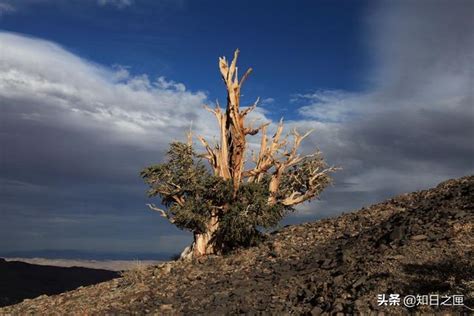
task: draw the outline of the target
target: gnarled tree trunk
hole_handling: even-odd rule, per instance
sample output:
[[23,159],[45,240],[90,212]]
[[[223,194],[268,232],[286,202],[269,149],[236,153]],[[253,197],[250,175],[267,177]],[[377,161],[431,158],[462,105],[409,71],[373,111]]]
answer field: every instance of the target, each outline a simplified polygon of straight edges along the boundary
[[213,240],[214,234],[217,230],[219,225],[218,218],[217,216],[212,216],[206,228],[206,232],[194,232],[194,239],[192,244],[184,249],[180,256],[181,259],[189,259],[193,258],[207,255],[212,254],[216,254],[217,250],[214,246]]
[[193,252],[193,256],[197,257],[200,256],[210,254],[215,254],[216,250],[212,242],[213,237],[218,228],[218,216],[212,216],[207,226],[207,231],[203,233],[194,233]]
[[[206,106],[206,109],[216,116],[220,129],[220,139],[218,144],[211,146],[203,137],[197,136],[207,151],[204,156],[208,161],[213,169],[215,175],[227,180],[231,180],[233,185],[234,199],[242,181],[260,183],[265,175],[270,176],[268,205],[280,203],[286,206],[296,205],[312,198],[318,194],[320,188],[318,181],[328,173],[338,168],[325,169],[318,163],[308,165],[307,171],[306,189],[294,191],[282,199],[277,200],[281,179],[285,171],[311,157],[316,157],[319,153],[303,157],[296,153],[301,141],[311,133],[309,132],[301,136],[295,129],[292,133],[294,141],[291,147],[287,150],[288,136],[281,137],[283,130],[283,124],[281,120],[275,133],[270,140],[266,134],[268,123],[255,128],[245,125],[245,118],[257,105],[259,98],[255,103],[243,110],[240,110],[240,96],[241,88],[251,71],[250,67],[239,80],[237,62],[239,50],[235,50],[233,59],[229,65],[225,57],[219,58],[219,67],[227,92],[227,103],[225,113],[220,107],[218,102],[213,109]],[[214,235],[219,226],[219,216],[224,213],[228,207],[220,205],[220,212],[213,215],[206,226],[206,232],[194,232],[194,243],[185,249],[181,255],[182,258],[191,258],[215,253],[219,251],[219,246],[214,245]],[[256,167],[244,171],[246,155],[246,135],[256,135],[260,130],[262,134],[259,154],[253,158]],[[161,214],[171,220],[165,211],[155,208]],[[188,136],[188,142],[192,146],[192,137],[191,132]]]

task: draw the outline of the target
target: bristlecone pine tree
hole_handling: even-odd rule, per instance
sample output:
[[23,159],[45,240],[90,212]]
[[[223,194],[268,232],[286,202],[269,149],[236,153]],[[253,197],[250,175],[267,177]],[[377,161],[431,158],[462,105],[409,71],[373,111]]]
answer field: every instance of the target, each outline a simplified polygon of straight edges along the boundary
[[[302,141],[309,133],[301,135],[295,129],[288,135],[282,137],[283,125],[281,120],[272,138],[267,137],[267,123],[255,128],[245,124],[246,117],[257,106],[258,100],[251,106],[241,110],[240,105],[241,87],[253,69],[248,69],[240,80],[236,65],[239,52],[237,49],[230,65],[225,57],[219,58],[219,69],[227,90],[227,106],[224,113],[217,102],[215,109],[205,108],[215,115],[220,127],[220,142],[213,147],[202,137],[198,137],[207,152],[201,155],[195,153],[190,132],[187,143],[175,142],[170,145],[167,162],[146,168],[140,173],[150,188],[148,192],[150,197],[159,196],[164,209],[148,203],[149,208],[158,212],[178,227],[193,232],[194,238],[192,245],[183,251],[181,258],[189,258],[212,254],[221,254],[238,247],[254,245],[262,237],[261,230],[276,226],[280,220],[298,204],[315,198],[331,181],[329,174],[337,169],[326,165],[319,151],[310,155],[302,156],[296,152]],[[260,151],[252,156],[253,165],[246,164],[247,151],[247,135],[255,135],[261,132]],[[210,163],[210,169],[203,164],[202,157]],[[293,142],[287,140],[291,134]]]

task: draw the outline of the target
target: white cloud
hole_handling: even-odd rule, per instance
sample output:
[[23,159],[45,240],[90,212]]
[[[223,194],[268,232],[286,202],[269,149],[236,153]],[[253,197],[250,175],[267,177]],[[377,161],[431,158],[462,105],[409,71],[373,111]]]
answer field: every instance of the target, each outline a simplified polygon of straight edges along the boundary
[[90,3],[96,4],[101,7],[110,6],[119,9],[124,9],[131,6],[135,4],[135,0],[66,0],[68,1],[60,0],[0,0],[0,16],[17,12],[29,7],[36,5],[51,3],[66,4],[66,3],[83,4],[87,2]]
[[267,98],[262,99],[261,104],[262,105],[269,105],[274,104],[275,100],[274,98],[269,97]]
[[134,1],[132,0],[97,0],[97,2],[100,6],[104,6],[109,5],[114,6],[119,9],[122,9],[129,6],[133,5]]
[[322,122],[342,122],[354,118],[361,110],[364,103],[361,96],[342,91],[315,91],[317,92],[306,94],[297,94],[292,98],[292,102],[305,102],[306,104],[298,109],[299,114],[305,117],[314,119],[314,120]]
[[0,42],[2,46],[0,58],[0,97],[18,105],[4,104],[17,120],[34,120],[45,124],[67,126],[73,129],[92,129],[103,132],[106,139],[133,144],[140,144],[146,148],[151,148],[172,138],[182,138],[183,130],[189,127],[191,119],[199,127],[206,127],[199,132],[206,132],[209,122],[199,123],[213,118],[201,109],[206,100],[206,95],[202,92],[189,92],[183,84],[166,80],[163,76],[151,81],[147,74],[131,76],[125,68],[109,69],[84,60],[68,52],[59,46],[49,42],[8,33],[0,33]]

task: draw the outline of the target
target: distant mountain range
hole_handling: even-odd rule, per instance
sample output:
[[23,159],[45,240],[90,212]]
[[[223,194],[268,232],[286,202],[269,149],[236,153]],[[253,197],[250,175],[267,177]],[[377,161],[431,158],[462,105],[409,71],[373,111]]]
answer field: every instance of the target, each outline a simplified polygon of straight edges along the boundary
[[156,253],[122,252],[121,253],[84,251],[72,250],[59,250],[43,249],[45,250],[17,251],[4,252],[0,251],[0,257],[9,258],[15,257],[16,258],[36,258],[59,259],[71,259],[94,260],[149,260],[166,261],[171,259],[176,254],[172,253]]

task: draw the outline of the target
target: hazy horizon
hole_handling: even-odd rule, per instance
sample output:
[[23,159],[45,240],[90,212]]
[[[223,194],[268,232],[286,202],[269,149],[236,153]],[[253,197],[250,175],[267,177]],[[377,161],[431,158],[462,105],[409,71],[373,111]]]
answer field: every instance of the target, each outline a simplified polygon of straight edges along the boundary
[[173,256],[179,254],[179,252],[173,253],[162,253],[144,252],[140,253],[126,252],[113,252],[91,251],[81,251],[70,249],[41,249],[39,250],[11,251],[8,252],[0,251],[0,258],[33,258],[56,259],[67,259],[74,260],[78,259],[85,260],[162,260],[171,260]]

